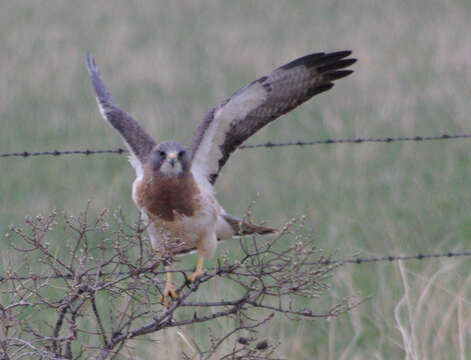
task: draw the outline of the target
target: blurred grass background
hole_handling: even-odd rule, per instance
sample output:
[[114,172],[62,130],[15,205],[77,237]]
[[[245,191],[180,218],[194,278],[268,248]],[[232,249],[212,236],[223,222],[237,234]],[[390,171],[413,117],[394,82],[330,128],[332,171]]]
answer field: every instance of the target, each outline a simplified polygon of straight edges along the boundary
[[[122,147],[121,138],[100,119],[84,64],[85,53],[91,51],[116,102],[135,116],[158,140],[173,139],[189,144],[193,130],[207,110],[250,81],[299,56],[312,52],[351,49],[359,60],[351,77],[338,81],[336,86],[258,133],[249,142],[322,139],[326,138],[434,135],[471,132],[469,112],[471,89],[471,2],[464,0],[441,0],[391,1],[363,0],[343,2],[329,0],[280,2],[261,0],[256,2],[154,1],[77,2],[20,0],[3,3],[0,19],[0,152],[31,151]],[[471,241],[470,140],[412,143],[341,145],[240,151],[234,154],[217,182],[218,198],[228,212],[243,215],[249,202],[259,195],[253,216],[278,226],[295,216],[306,215],[320,247],[344,257],[358,252],[363,256],[470,249]],[[262,336],[281,343],[278,356],[291,359],[470,359],[471,347],[471,290],[470,259],[387,264],[349,265],[337,271],[324,304],[330,305],[351,294],[372,298],[351,312],[331,321],[293,322],[281,317],[275,320],[277,325],[264,327]],[[134,172],[123,155],[65,156],[56,158],[0,159],[0,235],[6,232],[9,224],[21,224],[25,216],[57,210],[78,213],[92,199],[92,211],[121,208],[131,220],[139,216],[130,196]],[[144,344],[149,354],[176,354],[184,345],[174,331],[159,335],[160,345]],[[225,250],[238,251],[235,245],[227,244],[219,247],[219,254]],[[7,264],[9,250],[1,251],[2,263]]]

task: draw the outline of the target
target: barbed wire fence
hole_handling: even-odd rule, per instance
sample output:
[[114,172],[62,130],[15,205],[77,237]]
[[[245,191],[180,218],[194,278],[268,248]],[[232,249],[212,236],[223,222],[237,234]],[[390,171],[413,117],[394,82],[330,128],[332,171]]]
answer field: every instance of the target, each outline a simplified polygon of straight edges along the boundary
[[[308,263],[312,265],[338,265],[340,266],[349,264],[354,265],[360,265],[372,263],[388,263],[400,261],[427,260],[443,258],[448,258],[471,257],[471,251],[456,252],[450,251],[439,253],[419,253],[411,255],[393,255],[370,257],[362,257],[354,256],[342,259],[324,259]],[[0,275],[0,283],[13,280],[17,281],[24,280],[39,280],[65,278],[66,279],[72,279],[74,275],[70,274],[54,275],[56,274],[44,275],[33,275],[11,276]],[[91,273],[88,275],[97,277],[120,276],[127,275],[130,273],[128,272],[121,271],[109,273],[105,272],[99,273]],[[190,272],[195,269],[189,269],[169,270],[155,271],[154,274],[165,274],[169,272]],[[209,271],[213,271],[217,268],[209,267],[205,269]]]
[[[272,148],[297,146],[299,147],[321,145],[344,144],[355,144],[378,143],[383,143],[388,144],[400,142],[423,142],[445,140],[470,139],[471,134],[444,134],[433,136],[394,137],[362,138],[355,138],[335,139],[331,138],[319,140],[305,141],[300,140],[284,142],[269,142],[254,144],[241,145],[238,149]],[[111,154],[123,154],[128,153],[128,149],[120,148],[114,149],[96,149],[70,150],[26,151],[18,152],[0,153],[0,158],[17,157],[23,157],[23,158],[39,156],[52,156],[75,155],[88,155]]]
[[[19,266],[8,264],[0,275],[0,297],[7,300],[0,303],[0,359],[15,359],[33,357],[47,359],[116,358],[124,348],[130,353],[135,352],[132,340],[170,328],[181,328],[191,324],[206,323],[216,319],[224,319],[232,325],[217,334],[210,334],[209,344],[203,349],[191,338],[185,340],[192,348],[191,354],[183,352],[184,359],[211,359],[215,354],[228,359],[275,359],[277,344],[258,337],[260,328],[278,314],[297,319],[331,318],[348,311],[362,303],[365,299],[349,298],[320,312],[310,308],[296,306],[295,298],[315,300],[328,288],[326,281],[339,266],[471,257],[471,251],[452,251],[364,257],[357,255],[339,259],[325,253],[316,247],[312,239],[297,228],[295,219],[285,225],[278,236],[259,242],[256,237],[239,240],[243,258],[235,260],[223,255],[197,283],[189,284],[186,274],[194,269],[171,270],[179,280],[177,288],[180,296],[165,309],[158,300],[163,290],[163,278],[169,271],[143,238],[144,229],[142,223],[128,224],[121,214],[116,215],[113,230],[103,211],[96,219],[89,219],[88,208],[77,217],[64,217],[65,227],[69,234],[62,245],[66,250],[60,250],[57,243],[51,243],[48,235],[58,224],[56,213],[26,220],[27,230],[13,226],[8,234],[13,251],[24,259]],[[471,134],[444,134],[435,136],[330,139],[307,141],[270,142],[240,146],[244,149],[343,144],[414,142],[466,139],[471,138]],[[39,156],[125,154],[128,150],[118,149],[98,149],[1,153],[0,158],[25,158]],[[214,298],[210,295],[200,296],[209,280],[232,284],[240,290],[227,299]],[[287,236],[291,236],[290,241],[281,241]]]
[[[375,143],[390,144],[400,142],[422,142],[446,140],[471,139],[471,134],[466,133],[460,134],[445,134],[439,135],[427,135],[388,137],[360,137],[337,139],[331,138],[307,141],[298,140],[294,141],[278,142],[269,142],[254,144],[239,145],[239,149],[249,149],[266,148],[289,147],[297,146],[298,147],[322,145],[345,144],[358,144]],[[374,262],[390,262],[402,260],[420,260],[436,258],[467,257],[471,256],[471,251],[458,253],[450,252],[435,254],[393,255],[377,257],[363,258],[359,257],[328,261],[340,265],[347,264],[362,264]],[[114,149],[99,149],[69,150],[29,151],[0,153],[0,158],[17,157],[25,158],[39,156],[87,155],[116,154],[120,155],[129,153],[128,149],[120,148]],[[0,282],[5,278],[0,276]]]

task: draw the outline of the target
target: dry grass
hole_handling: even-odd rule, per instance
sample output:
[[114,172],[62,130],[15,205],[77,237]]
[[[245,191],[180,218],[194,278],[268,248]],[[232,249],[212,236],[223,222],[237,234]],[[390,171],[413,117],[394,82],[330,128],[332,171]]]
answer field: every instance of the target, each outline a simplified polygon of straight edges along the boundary
[[[334,88],[256,135],[252,141],[361,136],[429,135],[470,131],[469,101],[471,79],[470,6],[467,0],[372,1],[364,0],[353,2],[305,1],[277,3],[263,0],[255,2],[220,2],[212,4],[202,1],[160,2],[80,2],[73,5],[55,0],[33,5],[25,0],[3,4],[0,16],[0,152],[11,151],[121,146],[120,140],[99,117],[83,63],[85,51],[93,52],[116,101],[137,117],[159,139],[175,138],[188,144],[192,130],[206,110],[252,79],[295,57],[314,51],[350,48],[359,60],[353,76],[339,82]],[[268,219],[271,225],[304,213],[311,221],[320,247],[345,255],[359,252],[363,255],[469,249],[471,228],[469,188],[471,173],[468,140],[420,144],[368,145],[344,145],[297,149],[240,151],[232,157],[217,184],[219,200],[230,213],[243,214],[248,203],[260,193],[254,212],[257,219]],[[356,310],[332,322],[295,323],[281,317],[277,325],[266,329],[265,336],[280,342],[279,356],[292,359],[318,358],[323,359],[450,359],[465,358],[471,346],[469,260],[431,260],[425,263],[382,264],[347,267],[332,280],[329,303],[352,293],[372,298]],[[123,208],[129,219],[138,216],[129,194],[133,171],[122,156],[100,156],[19,160],[5,159],[0,161],[0,234],[11,223],[21,223],[25,215],[64,209],[82,209],[90,198],[97,213],[102,208]],[[147,344],[149,355],[175,354],[187,346],[175,332],[166,333],[156,345]],[[190,338],[195,330],[204,338],[206,329],[186,329]],[[228,245],[220,249],[237,253],[238,248]]]

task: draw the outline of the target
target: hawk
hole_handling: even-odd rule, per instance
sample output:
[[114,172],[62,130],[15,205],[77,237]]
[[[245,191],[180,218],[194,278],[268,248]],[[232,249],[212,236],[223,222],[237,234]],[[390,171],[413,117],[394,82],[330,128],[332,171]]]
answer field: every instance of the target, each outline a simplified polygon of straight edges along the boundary
[[[204,258],[211,258],[215,252],[218,241],[245,234],[269,234],[277,231],[271,228],[255,225],[226,213],[216,199],[214,185],[222,168],[231,154],[248,138],[267,124],[316,95],[333,88],[333,81],[347,76],[354,71],[345,69],[357,61],[349,57],[352,51],[340,51],[330,53],[313,53],[294,60],[239,89],[231,96],[209,111],[195,130],[190,147],[186,148],[178,142],[166,141],[159,144],[146,132],[132,116],[115,104],[102,79],[92,56],[87,53],[86,64],[101,115],[122,137],[130,152],[130,162],[135,169],[137,176],[132,187],[132,197],[141,214],[151,240],[152,247],[166,257],[197,249],[198,259],[195,272],[188,278],[192,283],[204,274],[203,265]],[[166,286],[161,299],[165,307],[169,306],[170,297],[176,300],[178,296],[171,279],[171,272],[167,272]]]

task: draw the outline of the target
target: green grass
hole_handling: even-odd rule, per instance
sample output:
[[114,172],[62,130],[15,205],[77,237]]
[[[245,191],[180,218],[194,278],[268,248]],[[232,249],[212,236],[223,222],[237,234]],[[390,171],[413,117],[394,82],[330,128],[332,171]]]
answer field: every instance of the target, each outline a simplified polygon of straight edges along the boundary
[[[352,2],[319,1],[275,2],[265,0],[254,2],[161,1],[98,3],[89,0],[71,4],[59,1],[40,2],[16,1],[3,4],[0,19],[0,152],[122,147],[121,139],[100,119],[83,61],[86,51],[93,53],[116,102],[129,111],[159,140],[173,138],[188,144],[193,130],[208,109],[251,80],[296,57],[315,51],[351,49],[359,60],[351,77],[339,81],[335,87],[258,133],[249,142],[320,139],[325,138],[433,135],[471,131],[469,114],[471,87],[471,8],[465,0],[372,1],[364,0]],[[229,213],[243,214],[249,202],[259,194],[253,216],[276,226],[297,215],[306,215],[320,247],[344,257],[358,252],[364,256],[470,249],[471,242],[470,143],[466,140],[419,143],[336,145],[296,148],[245,150],[235,153],[217,183],[218,198]],[[471,322],[470,259],[347,266],[337,271],[327,298],[318,303],[320,308],[348,295],[371,296],[364,304],[339,318],[328,321],[294,322],[277,317],[278,326],[265,327],[263,335],[281,343],[278,356],[293,359],[465,359],[471,351]],[[123,155],[52,157],[48,158],[0,159],[0,233],[6,232],[9,224],[21,224],[25,216],[57,210],[79,213],[90,199],[93,212],[121,207],[130,220],[138,215],[129,193],[134,173]],[[176,350],[186,346],[173,331],[158,335],[161,345],[146,344],[150,352]],[[9,256],[6,249],[1,256],[5,264]]]

